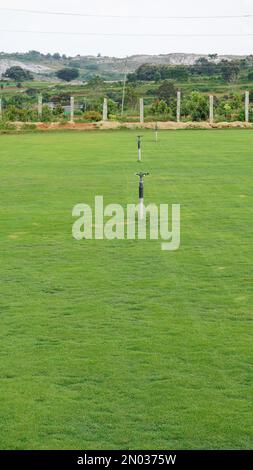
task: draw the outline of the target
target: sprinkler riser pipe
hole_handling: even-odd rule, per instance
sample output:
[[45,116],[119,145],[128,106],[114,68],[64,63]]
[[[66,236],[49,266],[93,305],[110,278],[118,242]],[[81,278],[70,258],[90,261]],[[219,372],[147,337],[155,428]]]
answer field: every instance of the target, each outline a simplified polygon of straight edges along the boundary
[[143,181],[140,181],[139,186],[139,198],[140,200],[144,198],[144,188]]
[[145,199],[141,198],[139,200],[139,220],[143,220],[144,216],[144,200]]

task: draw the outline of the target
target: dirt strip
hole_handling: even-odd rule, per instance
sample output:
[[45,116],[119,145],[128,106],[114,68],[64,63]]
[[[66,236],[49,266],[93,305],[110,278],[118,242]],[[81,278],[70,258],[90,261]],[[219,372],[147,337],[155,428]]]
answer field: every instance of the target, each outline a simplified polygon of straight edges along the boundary
[[[50,130],[66,130],[68,129],[80,131],[99,130],[130,129],[155,129],[156,122],[148,122],[144,123],[132,122],[125,122],[125,123],[114,121],[102,121],[94,123],[65,123],[65,124],[57,122],[49,123],[35,123],[38,129],[47,131]],[[253,123],[247,123],[239,121],[233,122],[220,122],[211,124],[207,122],[179,122],[170,121],[166,122],[157,122],[158,129],[165,130],[190,129],[217,129],[236,128],[253,129]],[[16,122],[17,129],[21,130],[24,123]]]

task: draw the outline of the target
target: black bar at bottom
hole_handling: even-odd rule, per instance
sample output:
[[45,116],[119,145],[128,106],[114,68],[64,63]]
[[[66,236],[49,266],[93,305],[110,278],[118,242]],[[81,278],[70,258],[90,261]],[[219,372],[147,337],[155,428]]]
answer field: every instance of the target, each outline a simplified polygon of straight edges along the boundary
[[191,466],[203,469],[207,467],[216,467],[217,465],[232,468],[252,468],[253,462],[253,451],[238,451],[234,450],[228,451],[191,451],[173,450],[119,451],[88,451],[84,450],[76,451],[33,451],[7,450],[5,451],[0,451],[0,468],[7,469],[14,465],[18,467],[23,466],[26,468],[44,468],[48,465],[57,468],[81,468],[94,465],[103,468],[112,468],[118,465],[126,466],[128,465],[143,466],[152,466],[156,465],[170,467],[172,466],[187,469]]

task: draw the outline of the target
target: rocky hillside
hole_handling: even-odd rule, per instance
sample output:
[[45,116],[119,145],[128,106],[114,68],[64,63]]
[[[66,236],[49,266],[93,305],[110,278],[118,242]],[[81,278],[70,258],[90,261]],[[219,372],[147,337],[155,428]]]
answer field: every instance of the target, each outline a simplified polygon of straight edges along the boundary
[[30,71],[35,74],[40,74],[42,75],[50,73],[51,71],[50,67],[48,67],[44,65],[36,63],[26,63],[22,61],[15,60],[9,59],[4,59],[0,57],[0,75],[2,75],[9,68],[13,66],[19,66],[25,69]]
[[[125,72],[133,72],[141,65],[145,63],[154,64],[189,65],[193,65],[198,58],[208,56],[196,54],[174,53],[159,55],[134,55],[127,58],[84,56],[69,57],[63,56],[55,57],[57,54],[50,56],[50,54],[46,55],[32,52],[27,54],[17,53],[10,54],[0,53],[0,75],[5,72],[7,68],[18,65],[30,71],[36,75],[41,79],[53,79],[56,70],[63,67],[75,67],[80,69],[80,79],[88,79],[94,75],[99,75],[108,80],[114,80],[122,78]],[[230,60],[244,57],[240,56],[229,56],[226,55],[217,57],[217,61],[224,59]]]

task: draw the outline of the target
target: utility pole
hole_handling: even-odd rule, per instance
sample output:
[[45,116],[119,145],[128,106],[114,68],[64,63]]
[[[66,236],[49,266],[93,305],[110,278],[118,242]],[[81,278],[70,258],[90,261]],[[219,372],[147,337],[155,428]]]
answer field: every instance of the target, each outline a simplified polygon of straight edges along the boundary
[[213,95],[210,95],[209,98],[209,120],[210,124],[213,124],[214,116],[214,99]]
[[124,74],[123,87],[122,96],[121,113],[121,117],[123,117],[124,110],[125,96],[126,81],[127,75],[127,59],[126,57],[125,64],[125,69]]
[[249,91],[246,91],[245,94],[245,122],[248,123],[249,121]]
[[181,91],[177,91],[177,122],[180,122],[181,116]]

